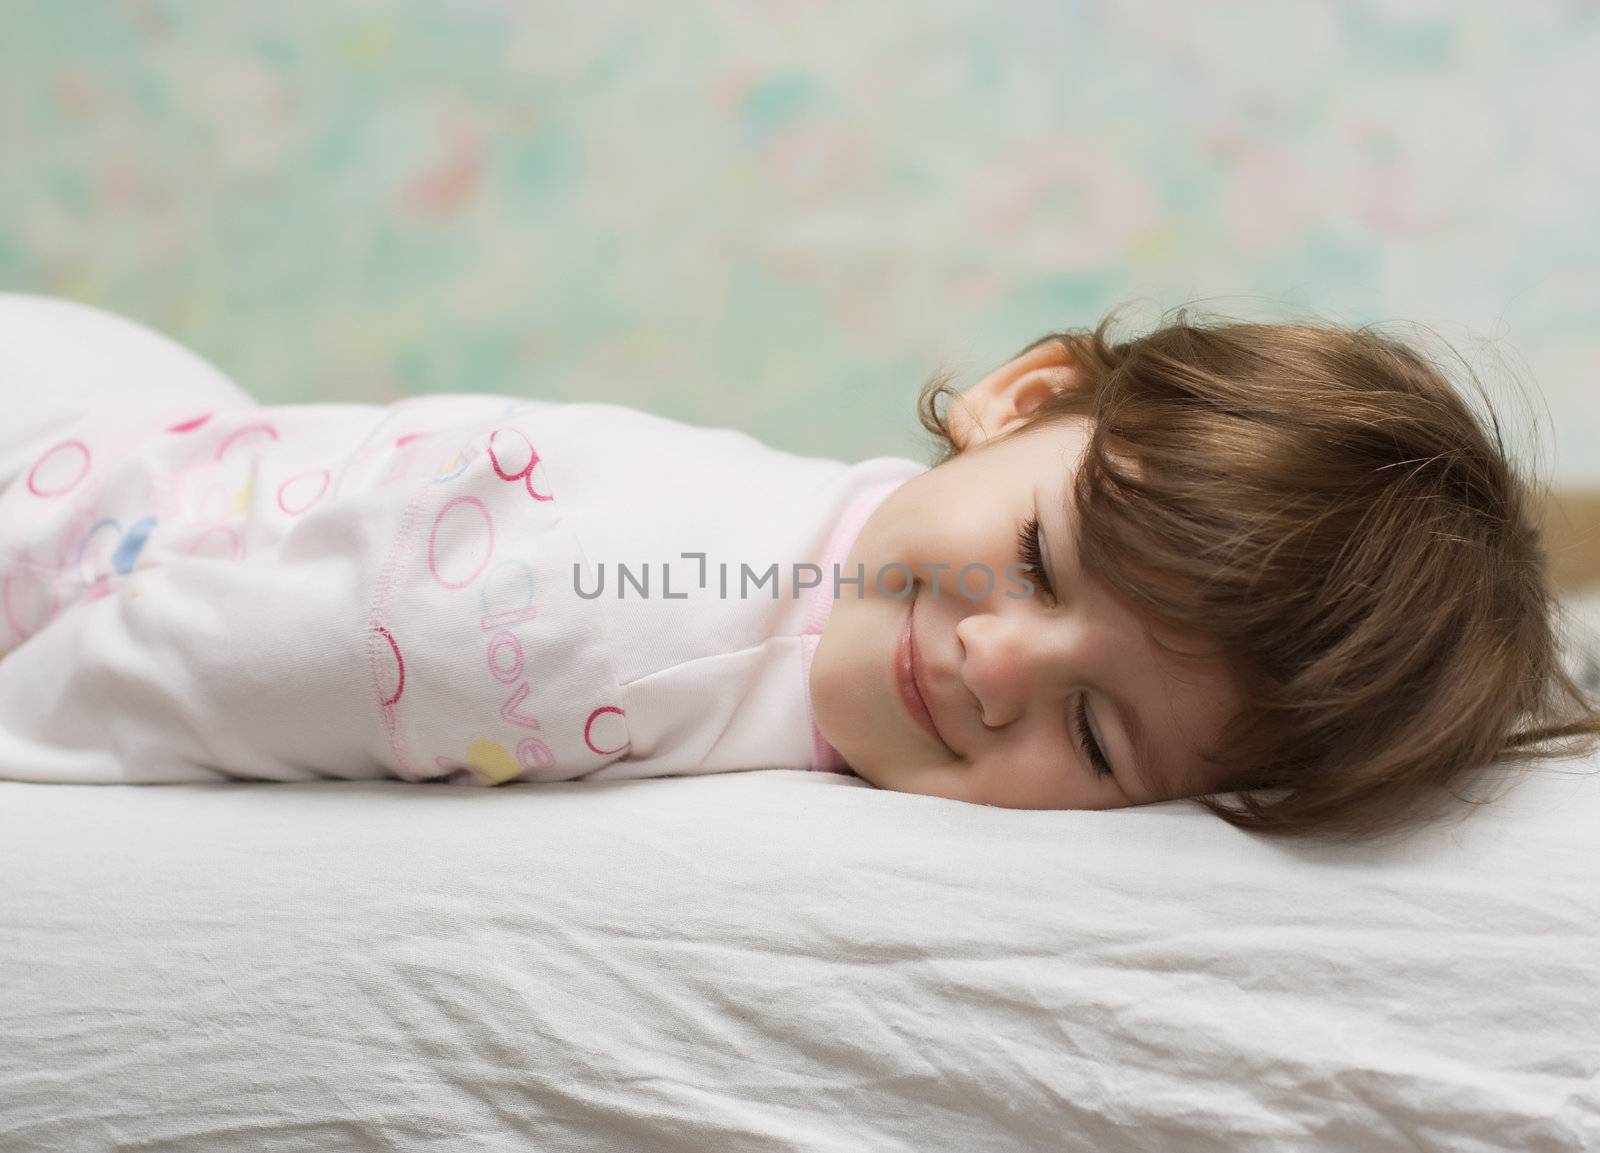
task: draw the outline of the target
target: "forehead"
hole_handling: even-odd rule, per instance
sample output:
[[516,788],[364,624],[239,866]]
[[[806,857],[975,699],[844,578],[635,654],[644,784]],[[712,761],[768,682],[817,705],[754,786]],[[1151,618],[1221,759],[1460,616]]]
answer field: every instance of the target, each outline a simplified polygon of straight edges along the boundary
[[1031,425],[1015,427],[998,436],[981,440],[945,460],[946,469],[934,469],[932,473],[947,472],[953,482],[958,474],[966,485],[979,485],[997,490],[1024,486],[1036,488],[1042,496],[1053,497],[1060,482],[1070,481],[1077,471],[1092,434],[1093,424],[1089,419],[1067,414]]

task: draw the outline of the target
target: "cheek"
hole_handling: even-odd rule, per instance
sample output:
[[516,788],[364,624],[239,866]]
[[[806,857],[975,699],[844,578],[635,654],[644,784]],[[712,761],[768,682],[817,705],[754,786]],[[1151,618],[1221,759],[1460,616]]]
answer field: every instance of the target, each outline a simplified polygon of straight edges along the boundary
[[982,803],[1017,809],[1050,810],[1101,809],[1112,806],[1112,797],[1099,783],[1090,780],[1070,762],[1065,753],[1035,751],[1010,754],[1000,752],[987,756],[974,767],[973,793]]
[[964,766],[952,763],[924,764],[903,758],[857,771],[859,776],[880,788],[893,791],[971,803],[983,803],[973,790],[974,779]]

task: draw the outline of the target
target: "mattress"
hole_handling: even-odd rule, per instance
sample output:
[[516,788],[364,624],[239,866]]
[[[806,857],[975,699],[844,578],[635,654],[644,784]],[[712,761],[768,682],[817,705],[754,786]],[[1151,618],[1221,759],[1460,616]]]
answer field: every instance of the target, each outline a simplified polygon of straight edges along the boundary
[[1149,1150],[1574,1151],[1600,1148],[1600,776],[1596,762],[1572,760],[1529,775],[1497,802],[1380,848],[1284,843],[1236,831],[1187,801],[1109,812],[1024,812],[879,791],[853,777],[788,771],[479,789],[383,782],[122,786],[0,785],[0,1150],[31,1151],[548,1150],[698,1153],[708,1150]]

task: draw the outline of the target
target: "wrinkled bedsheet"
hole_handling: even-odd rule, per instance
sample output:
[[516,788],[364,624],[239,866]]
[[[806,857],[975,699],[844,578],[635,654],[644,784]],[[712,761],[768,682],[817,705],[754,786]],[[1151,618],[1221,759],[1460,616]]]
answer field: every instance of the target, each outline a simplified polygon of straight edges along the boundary
[[159,1149],[167,1153],[302,1150],[906,1150],[1357,1150],[1550,1151],[1600,1148],[1600,855],[1600,779],[1593,763],[1563,762],[1466,819],[1379,849],[1292,846],[1242,834],[1184,801],[1112,813],[1011,811],[874,790],[852,777],[779,770],[630,782],[514,785],[487,791],[390,782],[77,787],[0,782],[0,1148],[8,1152]]

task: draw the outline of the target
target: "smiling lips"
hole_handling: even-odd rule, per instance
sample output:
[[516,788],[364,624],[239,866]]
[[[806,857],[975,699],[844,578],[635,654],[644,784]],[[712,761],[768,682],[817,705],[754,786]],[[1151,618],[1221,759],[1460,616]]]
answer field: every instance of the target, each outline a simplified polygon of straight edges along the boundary
[[928,705],[919,685],[917,650],[912,626],[916,598],[914,594],[893,658],[893,674],[902,702],[912,719],[942,745],[943,740],[937,729]]

